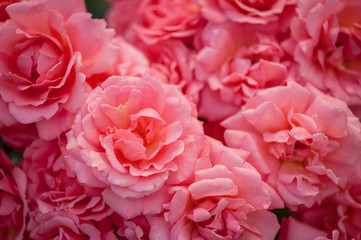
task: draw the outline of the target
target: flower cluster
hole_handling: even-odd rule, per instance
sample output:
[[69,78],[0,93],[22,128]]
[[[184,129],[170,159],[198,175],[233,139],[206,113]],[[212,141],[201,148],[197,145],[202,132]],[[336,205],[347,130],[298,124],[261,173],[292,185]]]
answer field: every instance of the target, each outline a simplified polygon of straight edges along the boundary
[[357,0],[170,0],[108,0],[109,7],[103,19],[95,19],[87,12],[84,0],[9,0],[0,2],[0,239],[65,239],[198,240],[301,239],[334,240],[361,239],[361,16],[361,2]]

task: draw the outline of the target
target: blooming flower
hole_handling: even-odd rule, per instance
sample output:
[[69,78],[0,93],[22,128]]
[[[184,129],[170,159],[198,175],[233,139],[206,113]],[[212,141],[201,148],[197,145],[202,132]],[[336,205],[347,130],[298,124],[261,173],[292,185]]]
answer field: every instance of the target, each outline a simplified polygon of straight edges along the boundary
[[[95,19],[86,11],[85,0],[0,0],[0,149],[0,240],[20,239],[169,240],[268,239],[361,240],[361,74],[361,32],[361,0],[106,0],[110,5],[105,19]],[[87,6],[91,12],[94,6],[95,2]]]
[[[331,237],[337,233],[337,239],[341,240],[348,239],[361,239],[361,226],[360,222],[361,206],[361,189],[359,183],[357,184],[348,185],[346,188],[335,195],[329,197],[323,201],[321,205],[316,204],[310,208],[303,208],[293,214],[301,224],[308,228],[312,228],[319,232],[323,231],[323,236]],[[285,224],[285,232],[289,232],[288,235],[293,231],[296,226],[292,226],[292,222],[297,220],[289,220]]]
[[209,150],[196,162],[195,177],[194,182],[187,187],[173,187],[174,194],[172,200],[167,205],[169,211],[165,213],[165,219],[171,224],[170,239],[274,239],[279,227],[277,220],[274,214],[266,210],[270,207],[272,200],[274,205],[282,206],[282,202],[279,202],[265,182],[262,181],[261,176],[257,171],[242,158],[247,156],[247,152],[237,151],[226,147],[219,142],[208,137],[210,145]]
[[290,239],[300,240],[305,238],[305,233],[307,233],[307,237],[308,239],[319,240],[339,240],[339,232],[335,229],[330,235],[326,232],[303,223],[291,217],[282,220],[282,227],[280,233],[279,239],[281,240],[285,240]]
[[44,1],[27,1],[12,4],[5,8],[10,17],[0,29],[0,82],[0,101],[1,109],[5,111],[0,118],[0,122],[7,126],[17,123],[28,124],[35,123],[41,138],[46,139],[53,139],[71,126],[74,114],[83,101],[85,76],[89,76],[106,70],[115,60],[116,54],[114,46],[109,42],[113,35],[113,31],[105,28],[105,22],[101,20],[92,20],[90,14],[84,12],[85,8],[82,1]]
[[60,237],[64,236],[69,238],[76,239],[81,238],[82,235],[96,238],[97,234],[100,240],[100,234],[95,225],[95,221],[99,221],[108,216],[113,212],[104,202],[101,196],[101,190],[93,188],[87,188],[80,184],[72,174],[67,170],[57,141],[46,141],[38,139],[26,148],[21,166],[25,173],[28,179],[28,185],[27,198],[29,203],[30,221],[27,229],[31,238],[36,239],[46,239]]
[[11,239],[18,240],[23,239],[23,235],[26,227],[26,219],[28,212],[28,206],[25,195],[27,183],[26,176],[23,171],[19,168],[14,166],[4,151],[0,148],[0,231],[0,239]]
[[359,67],[361,63],[361,42],[360,31],[361,18],[358,13],[361,9],[361,2],[356,0],[337,1],[331,0],[325,1],[298,1],[297,10],[298,15],[293,18],[290,25],[291,32],[292,32],[290,40],[285,41],[284,45],[294,57],[294,59],[299,65],[298,73],[302,82],[309,82],[322,91],[342,100],[348,103],[349,106],[361,106],[361,77]]
[[219,122],[238,111],[243,104],[258,90],[274,86],[285,85],[288,74],[287,69],[281,62],[284,53],[274,36],[278,33],[278,28],[276,24],[255,26],[248,24],[238,24],[230,22],[220,24],[207,24],[199,36],[200,39],[197,45],[198,52],[196,57],[195,72],[195,76],[199,83],[205,85],[200,90],[198,102],[199,115],[209,121],[214,122]]
[[225,138],[227,145],[236,148],[240,147],[252,153],[248,161],[258,169],[267,180],[268,183],[278,191],[287,206],[293,209],[302,204],[310,208],[315,202],[319,202],[324,198],[339,191],[337,186],[344,186],[345,182],[352,182],[359,181],[360,159],[360,147],[361,141],[359,121],[352,113],[343,102],[324,94],[309,86],[305,88],[291,81],[286,87],[276,87],[261,91],[248,101],[244,108],[236,114],[225,120],[222,124],[226,129]]
[[138,16],[139,20],[138,24],[135,24],[134,29],[138,37],[147,44],[153,44],[168,39],[185,39],[195,34],[201,22],[200,6],[191,0],[176,0],[172,1],[160,0],[156,1],[147,1],[138,10]]
[[196,118],[194,110],[188,101],[175,86],[161,84],[151,78],[111,77],[90,93],[85,103],[77,115],[72,130],[67,133],[67,143],[65,155],[66,163],[75,174],[79,181],[87,186],[104,188],[103,196],[105,201],[116,211],[125,218],[131,218],[143,213],[156,213],[162,210],[162,203],[168,199],[168,195],[164,186],[168,184],[180,183],[186,181],[192,174],[195,160],[202,148],[203,131],[200,124]]
[[219,0],[198,0],[198,1],[202,7],[202,14],[210,21],[219,22],[217,23],[228,21],[230,20],[236,22],[242,23],[261,24],[265,24],[271,21],[276,21],[283,12],[284,12],[287,5],[295,4],[295,0],[231,0],[227,1]]

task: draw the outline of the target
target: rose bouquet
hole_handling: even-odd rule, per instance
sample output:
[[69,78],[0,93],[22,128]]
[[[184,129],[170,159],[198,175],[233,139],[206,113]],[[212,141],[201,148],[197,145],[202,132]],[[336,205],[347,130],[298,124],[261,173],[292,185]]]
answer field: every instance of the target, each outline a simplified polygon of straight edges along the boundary
[[111,0],[103,19],[96,19],[87,11],[84,0],[7,0],[0,3],[0,239],[116,239],[161,240],[302,239],[334,240],[361,239],[361,1],[355,0]]

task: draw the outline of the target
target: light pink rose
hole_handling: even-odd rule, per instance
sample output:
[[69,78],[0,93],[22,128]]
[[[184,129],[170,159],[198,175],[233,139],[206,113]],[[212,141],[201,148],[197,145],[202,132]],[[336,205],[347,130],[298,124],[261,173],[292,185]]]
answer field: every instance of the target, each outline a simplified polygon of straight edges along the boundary
[[91,188],[86,187],[80,184],[70,170],[66,167],[63,156],[60,149],[59,144],[64,145],[65,140],[62,138],[60,142],[56,140],[46,141],[38,139],[33,142],[30,146],[25,149],[24,154],[24,158],[21,163],[21,167],[27,175],[28,181],[28,189],[27,194],[30,201],[36,202],[36,208],[39,208],[41,213],[46,213],[54,211],[60,211],[64,210],[72,213],[76,215],[81,219],[90,220],[88,219],[99,220],[111,214],[112,210],[104,204],[101,194],[101,189]]
[[149,74],[150,65],[150,61],[145,54],[145,53],[134,46],[121,37],[119,36],[112,39],[112,43],[120,49],[117,52],[117,58],[113,66],[109,66],[109,68],[107,71],[100,74],[95,74],[91,76],[86,79],[87,83],[89,83],[92,88],[94,88],[99,85],[112,75],[129,76],[134,76],[141,77]]
[[292,218],[282,220],[280,235],[280,239],[305,239],[301,232],[307,232],[310,239],[325,240],[329,239],[336,240],[357,239],[361,239],[361,226],[360,222],[361,206],[361,188],[359,184],[349,185],[344,189],[335,195],[329,197],[322,201],[322,204],[316,204],[310,208],[301,207],[298,211],[292,214],[296,219]]
[[357,184],[348,186],[337,194],[328,198],[320,205],[316,204],[312,207],[307,209],[300,209],[300,211],[293,213],[297,218],[305,224],[324,231],[330,236],[332,232],[336,230],[339,234],[339,240],[354,239],[361,239],[361,223],[360,219],[361,213],[361,188],[359,183]]
[[145,54],[145,53],[123,39],[118,37],[113,40],[114,44],[119,47],[119,52],[117,60],[114,66],[113,75],[130,76],[136,76],[140,77],[145,76],[149,68],[150,61]]
[[215,140],[208,138],[210,142],[210,147],[196,163],[195,176],[194,182],[187,187],[179,186],[173,188],[174,195],[172,199],[165,207],[170,210],[165,213],[165,218],[172,226],[169,239],[274,239],[279,229],[279,225],[276,216],[267,210],[273,204],[278,207],[282,207],[282,203],[266,183],[262,181],[261,175],[249,164],[244,160],[242,156],[247,157],[247,153],[240,150],[234,150],[226,147],[221,143]]
[[214,122],[220,121],[234,113],[258,90],[280,85],[285,85],[287,75],[287,69],[281,61],[284,54],[276,39],[273,35],[278,34],[278,28],[276,24],[264,25],[237,24],[230,22],[222,24],[208,24],[201,33],[197,48],[198,52],[196,57],[195,74],[197,80],[205,85],[201,90],[199,96],[198,105],[199,115],[209,121]]
[[197,0],[202,7],[202,13],[209,21],[218,23],[223,22],[230,20],[236,22],[242,23],[261,24],[265,24],[271,21],[276,21],[279,17],[285,10],[288,5],[295,4],[296,0],[230,0],[226,1],[222,0]]
[[290,40],[285,41],[284,45],[293,56],[299,66],[298,70],[301,82],[308,82],[312,84],[322,91],[346,102],[350,106],[355,105],[359,107],[361,104],[361,75],[359,67],[361,63],[361,16],[359,13],[361,10],[361,2],[357,0],[329,0],[323,1],[312,0],[308,1],[298,1],[297,11],[298,15],[292,19],[290,25],[292,36]]
[[85,76],[90,76],[107,70],[116,60],[116,47],[110,43],[114,33],[109,29],[105,29],[105,20],[93,20],[90,14],[85,12],[84,2],[80,0],[74,1],[39,0],[16,3],[9,5],[6,10],[10,17],[0,29],[0,85],[0,97],[1,107],[4,111],[0,120],[4,124],[8,126],[17,123],[28,124],[35,123],[38,129],[40,137],[47,140],[57,137],[62,131],[66,130],[71,126],[75,112],[80,106],[83,101]]
[[147,3],[143,0],[108,0],[110,6],[106,14],[106,19],[110,26],[115,30],[118,35],[124,36],[128,40],[134,38],[132,30],[133,25],[138,17],[137,12],[140,7]]
[[150,62],[149,69],[147,74],[155,78],[162,83],[166,83],[178,85],[182,90],[182,92],[187,93],[187,86],[194,78],[194,61],[195,55],[193,51],[185,45],[182,41],[178,40],[168,40],[155,44],[151,46],[143,45],[145,44],[140,45],[140,49],[147,55]]
[[81,240],[88,239],[101,240],[101,230],[94,226],[94,222],[86,221],[80,221],[78,217],[71,213],[64,211],[57,212],[53,212],[43,213],[37,212],[33,212],[27,228],[29,232],[30,239],[44,240],[55,239],[53,240],[62,239],[68,239]]
[[[132,7],[137,7],[136,11],[128,10],[134,13],[136,17],[131,17],[133,22],[130,31],[134,31],[135,35],[147,44],[151,45],[163,40],[172,39],[180,39],[184,40],[195,34],[202,21],[200,6],[191,0],[176,0],[172,1],[164,0],[156,0],[154,1],[146,0],[138,4],[132,2]],[[111,11],[109,19],[111,26],[117,29],[117,25],[119,21],[122,27],[124,21],[120,21],[117,18],[123,19],[124,14],[121,13],[126,9],[117,6],[117,5],[124,6],[130,4],[127,2],[114,2],[114,7]],[[124,19],[129,21],[129,18]]]
[[318,240],[339,240],[339,233],[337,230],[331,231],[333,232],[329,234],[326,232],[303,223],[291,217],[282,220],[281,230],[280,231],[279,240],[286,240],[290,239],[295,240],[303,240],[307,239]]
[[162,210],[162,204],[170,199],[166,186],[184,182],[192,175],[195,161],[202,148],[203,140],[203,131],[200,123],[196,118],[196,113],[194,108],[175,86],[169,85],[162,85],[153,78],[111,77],[91,92],[76,117],[72,130],[67,133],[67,144],[65,154],[66,162],[69,168],[76,174],[78,181],[88,186],[104,188],[103,196],[106,203],[122,216],[129,219],[141,214],[156,214]]
[[94,88],[95,86],[99,85],[109,77],[113,75],[142,77],[145,76],[152,76],[162,83],[173,84],[177,85],[181,88],[183,92],[187,93],[187,84],[193,80],[194,60],[195,55],[181,40],[169,40],[149,46],[143,43],[131,44],[121,37],[119,36],[113,39],[112,43],[119,47],[118,56],[117,60],[111,69],[107,72],[87,78],[87,82]]
[[344,187],[346,182],[359,182],[361,145],[360,125],[359,121],[347,107],[345,103],[334,98],[323,94],[311,86],[303,87],[294,82],[289,82],[286,87],[276,87],[261,91],[248,101],[241,111],[222,122],[222,126],[226,128],[225,135],[225,142],[231,147],[245,149],[251,153],[248,161],[260,171],[267,182],[278,191],[287,206],[293,209],[302,204],[308,207],[330,195],[338,192],[340,187]]
[[10,239],[19,240],[23,239],[24,231],[26,227],[26,219],[28,212],[28,205],[26,201],[26,195],[25,197],[27,183],[25,173],[19,168],[14,166],[13,164],[2,149],[0,149],[0,239]]
[[30,146],[26,148],[21,166],[28,178],[28,183],[27,198],[29,203],[30,219],[29,225],[27,229],[32,239],[47,239],[50,235],[54,240],[56,237],[67,236],[71,239],[81,239],[85,236],[96,238],[99,233],[95,224],[111,214],[113,211],[105,204],[101,195],[101,189],[91,188],[85,187],[78,182],[75,176],[71,175],[71,171],[67,170],[60,149],[58,141],[45,141],[40,139],[33,142]]
[[[352,238],[357,239],[361,239],[361,189],[360,184],[351,186],[344,191],[341,192],[335,196],[335,202],[338,203],[337,208],[333,211],[335,215],[337,214],[336,222],[333,224],[337,224],[337,229],[340,233],[340,239],[350,239]],[[327,229],[330,231],[333,229]]]

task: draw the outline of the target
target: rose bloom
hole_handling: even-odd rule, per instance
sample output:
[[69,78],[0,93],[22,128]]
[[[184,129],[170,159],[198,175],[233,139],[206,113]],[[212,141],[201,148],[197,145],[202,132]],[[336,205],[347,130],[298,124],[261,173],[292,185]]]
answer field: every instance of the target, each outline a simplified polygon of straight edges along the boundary
[[25,194],[27,184],[26,177],[23,171],[19,168],[15,167],[4,151],[0,148],[0,239],[10,239],[19,240],[23,239],[24,231],[26,227],[26,219],[28,212],[28,207]]
[[[110,25],[116,29],[118,24],[124,25],[123,21],[119,21],[119,15],[122,20],[124,16],[123,12],[130,11],[136,16],[131,18],[133,23],[130,27],[129,31],[134,33],[123,33],[134,40],[135,36],[141,39],[145,43],[150,45],[169,39],[179,39],[184,40],[195,34],[202,21],[200,6],[191,0],[175,0],[171,1],[165,0],[154,0],[156,1],[146,0],[142,2],[136,1],[130,6],[137,9],[129,9],[129,2],[113,1],[114,7],[110,11],[108,20],[109,18]],[[125,6],[125,8],[117,7],[118,3],[121,7]],[[124,20],[129,22],[129,17]]]
[[111,42],[119,49],[117,52],[117,56],[116,60],[112,66],[109,66],[108,70],[99,74],[95,74],[87,78],[86,80],[92,88],[94,88],[99,85],[111,76],[115,75],[126,76],[132,76],[141,77],[149,74],[150,65],[150,61],[145,54],[145,53],[130,43],[120,36],[115,36]]
[[330,233],[329,234],[325,231],[315,228],[299,221],[291,217],[283,218],[279,237],[278,239],[281,240],[286,240],[290,239],[295,240],[302,240],[306,239],[319,240],[339,240],[340,235],[338,231],[334,230]]
[[271,21],[274,21],[278,19],[280,14],[283,13],[288,5],[295,4],[296,0],[230,0],[226,1],[222,0],[197,0],[202,7],[202,13],[209,21],[214,22],[224,22],[230,20],[236,22],[242,23],[261,24],[265,24]]
[[[360,183],[348,186],[337,194],[325,199],[321,205],[316,204],[310,208],[307,209],[303,208],[293,214],[301,223],[309,228],[317,229],[329,237],[335,232],[338,232],[338,240],[355,239],[361,239],[361,190]],[[289,233],[293,231],[295,227],[289,224],[285,228]]]
[[[114,34],[112,30],[105,28],[105,20],[93,20],[90,14],[85,12],[84,2],[80,0],[74,1],[39,0],[22,2],[11,4],[6,8],[9,18],[0,29],[0,85],[0,97],[1,107],[4,111],[0,121],[7,126],[17,123],[28,124],[35,123],[41,138],[48,140],[57,137],[62,131],[66,130],[71,126],[75,112],[81,105],[83,98],[85,77],[105,71],[116,59],[116,47],[109,43]],[[6,122],[2,119],[6,117]]]
[[238,111],[243,104],[257,91],[260,89],[281,85],[285,85],[287,75],[287,69],[281,62],[284,53],[274,36],[278,33],[278,26],[275,24],[253,26],[249,24],[239,24],[229,22],[222,24],[207,24],[200,34],[199,39],[197,39],[197,53],[195,67],[195,76],[198,81],[192,84],[203,84],[199,94],[198,105],[199,115],[207,120],[211,122],[218,122]]
[[290,82],[286,87],[276,87],[261,91],[248,101],[241,111],[225,120],[222,124],[225,129],[225,142],[231,147],[245,149],[251,153],[248,161],[260,171],[267,182],[278,191],[287,206],[293,209],[302,204],[308,207],[328,196],[338,192],[340,187],[344,186],[346,182],[359,182],[361,144],[360,125],[359,121],[347,107],[345,103],[334,98],[323,94],[311,86],[303,87],[294,82]]
[[354,106],[361,107],[361,74],[360,70],[361,58],[361,31],[360,27],[361,21],[361,2],[357,0],[352,0],[338,1],[331,0],[321,1],[313,0],[311,1],[299,1],[297,7],[298,16],[294,17],[291,22],[290,26],[292,34],[290,39],[283,44],[294,57],[295,61],[298,63],[300,79],[301,82],[309,82],[322,91],[346,102],[350,106]]
[[76,117],[72,130],[66,134],[68,142],[64,153],[67,165],[75,174],[80,182],[87,186],[104,188],[103,196],[106,203],[122,216],[126,218],[131,218],[141,214],[154,214],[162,211],[162,204],[170,199],[165,186],[173,184],[179,184],[188,180],[193,171],[195,161],[202,148],[203,140],[203,132],[201,124],[196,118],[196,112],[194,108],[175,86],[162,84],[149,77],[139,78],[112,76],[91,92]]
[[131,32],[131,28],[135,22],[137,18],[137,10],[144,4],[145,0],[106,0],[109,2],[110,6],[108,10],[105,14],[105,17],[110,27],[114,29],[118,35],[124,36],[127,39],[131,38],[132,33]]
[[42,240],[55,239],[53,240],[62,239],[66,239],[83,240],[88,239],[101,240],[101,234],[100,229],[94,226],[92,222],[81,222],[76,215],[65,211],[61,211],[59,212],[39,213],[35,214],[35,216],[31,218],[28,225],[28,229],[30,233],[29,237],[27,239]]
[[[101,189],[91,188],[85,187],[81,185],[66,167],[63,156],[61,154],[59,142],[55,140],[51,141],[46,141],[38,139],[25,149],[23,161],[21,163],[21,167],[27,175],[28,181],[27,199],[29,203],[30,221],[27,228],[30,238],[35,239],[43,239],[69,237],[72,239],[83,239],[84,236],[95,237],[100,234],[95,225],[95,221],[100,221],[114,212],[104,202],[101,195]],[[63,144],[64,139],[60,139],[60,143]]]
[[205,151],[204,155],[197,160],[195,172],[195,179],[188,187],[178,186],[172,189],[174,193],[173,198],[165,207],[170,210],[165,213],[165,219],[171,224],[170,239],[274,239],[279,229],[279,225],[276,216],[267,210],[273,203],[273,207],[282,207],[283,203],[266,183],[262,181],[261,175],[249,164],[245,161],[243,157],[247,157],[248,153],[240,150],[236,150],[228,148],[218,141],[208,138],[210,144],[209,149]]
[[181,41],[179,40],[168,40],[166,41],[160,42],[150,46],[141,43],[137,43],[137,47],[146,55],[149,61],[148,69],[144,75],[151,76],[155,78],[159,81],[163,83],[178,85],[181,89],[184,94],[188,96],[187,92],[190,92],[187,89],[189,83],[193,81],[194,77],[194,70],[195,56],[194,52]]
[[112,41],[119,49],[118,56],[117,60],[114,65],[114,69],[111,75],[131,76],[135,76],[139,77],[143,76],[147,73],[149,68],[150,62],[145,53],[134,46],[119,36]]
[[81,219],[90,220],[88,219],[99,220],[112,213],[111,209],[103,202],[101,195],[101,189],[91,188],[85,187],[78,182],[72,172],[67,169],[59,144],[64,145],[64,139],[60,139],[60,144],[57,140],[47,141],[39,139],[33,142],[30,146],[25,149],[24,153],[24,157],[20,165],[26,174],[28,179],[28,187],[27,196],[29,200],[33,205],[30,206],[30,210],[38,209],[43,213],[65,210],[76,215]]

